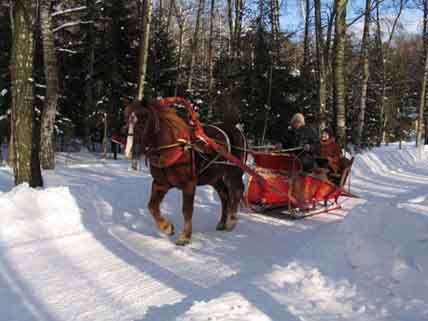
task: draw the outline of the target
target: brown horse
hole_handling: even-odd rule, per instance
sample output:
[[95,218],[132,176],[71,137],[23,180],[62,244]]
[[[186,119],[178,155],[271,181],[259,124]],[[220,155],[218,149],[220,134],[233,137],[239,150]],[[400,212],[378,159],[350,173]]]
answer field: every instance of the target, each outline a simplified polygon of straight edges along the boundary
[[[183,204],[184,227],[176,243],[178,245],[185,245],[190,242],[192,233],[192,218],[196,185],[211,185],[218,193],[222,206],[221,217],[216,230],[232,230],[237,222],[237,210],[245,188],[242,179],[243,173],[242,169],[228,162],[206,144],[195,137],[191,123],[178,115],[175,109],[169,106],[171,100],[164,104],[164,100],[151,102],[141,101],[135,101],[127,105],[124,112],[128,130],[127,154],[132,151],[140,156],[144,155],[150,166],[150,171],[153,178],[150,200],[148,204],[148,208],[158,227],[164,233],[171,236],[174,232],[174,225],[160,213],[160,204],[168,191],[174,187],[182,190]],[[228,127],[221,125],[203,125],[205,133],[223,148],[238,158],[245,161],[246,140],[241,131],[233,126]]]

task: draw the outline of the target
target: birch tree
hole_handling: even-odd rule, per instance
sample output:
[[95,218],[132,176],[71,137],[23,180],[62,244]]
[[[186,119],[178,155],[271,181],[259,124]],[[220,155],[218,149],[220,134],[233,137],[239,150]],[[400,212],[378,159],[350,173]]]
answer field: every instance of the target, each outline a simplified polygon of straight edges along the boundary
[[177,23],[179,30],[179,42],[178,46],[177,65],[177,76],[175,84],[174,95],[177,96],[178,94],[178,90],[181,82],[182,72],[182,67],[181,69],[183,58],[184,35],[184,34],[186,23],[186,16],[184,12],[183,8],[177,6],[177,5],[174,0],[174,7],[175,15]]
[[[421,89],[419,108],[417,124],[416,133],[416,148],[420,145],[422,141],[422,129],[424,121],[424,115],[426,107],[427,94],[428,68],[428,52],[426,42],[427,44],[427,31],[428,9],[428,0],[423,0],[423,11],[424,15],[423,26],[423,33],[424,55],[424,71]],[[427,144],[427,124],[425,121],[425,144]]]
[[346,142],[346,101],[345,97],[346,93],[344,69],[345,61],[346,30],[346,10],[347,0],[335,0],[336,15],[335,26],[335,44],[334,67],[334,101],[336,112],[336,134],[338,143],[343,147],[345,146]]
[[13,38],[11,64],[12,96],[12,124],[14,135],[14,161],[13,165],[15,180],[15,184],[20,184],[26,181],[31,187],[42,186],[43,184],[41,174],[39,156],[35,139],[34,120],[34,109],[33,105],[34,99],[33,63],[34,59],[34,28],[37,9],[33,0],[18,0],[14,2],[13,11]]
[[146,77],[147,65],[147,61],[149,50],[150,28],[152,16],[152,0],[143,0],[143,5],[142,28],[142,34],[140,39],[139,62],[138,92],[137,97],[140,100],[142,100],[144,96],[145,81]]
[[41,0],[40,5],[41,25],[43,48],[44,69],[46,82],[46,95],[45,104],[42,115],[41,122],[40,145],[41,149],[40,154],[41,166],[45,169],[53,169],[55,165],[54,128],[56,115],[58,96],[58,76],[57,63],[52,25],[51,10],[52,0]]
[[399,19],[403,11],[404,7],[404,0],[399,0],[399,4],[398,11],[394,18],[393,17],[389,34],[386,42],[384,45],[382,38],[382,33],[380,9],[380,5],[383,0],[376,0],[376,39],[378,52],[379,56],[379,60],[381,65],[381,86],[379,102],[379,131],[377,144],[379,147],[384,139],[387,119],[385,116],[385,105],[387,98],[387,83],[386,66],[388,62],[389,58],[389,52],[391,45],[391,43],[397,27]]
[[84,142],[87,147],[90,143],[90,132],[89,121],[91,110],[93,109],[94,105],[93,79],[94,75],[95,53],[95,39],[94,20],[95,0],[86,0],[87,12],[87,19],[90,23],[86,24],[86,44],[85,42],[86,50],[86,64],[85,89],[84,112]]
[[278,0],[271,0],[270,5],[271,3],[271,27],[273,39],[274,63],[279,63],[280,59],[280,20],[279,7],[280,5]]
[[192,88],[192,84],[194,73],[194,68],[199,42],[199,37],[200,23],[202,15],[202,13],[204,9],[204,0],[199,0],[197,12],[194,32],[191,44],[191,54],[189,68],[189,73],[187,83],[187,89],[189,92]]
[[315,22],[316,44],[317,67],[318,85],[318,101],[319,125],[320,129],[326,128],[326,104],[327,98],[326,75],[326,68],[324,56],[324,49],[323,32],[321,16],[321,0],[314,0],[315,16]]
[[356,138],[355,140],[357,149],[360,150],[361,148],[365,117],[365,114],[367,102],[367,95],[369,75],[369,50],[368,45],[370,28],[371,10],[371,0],[366,0],[364,20],[363,34],[362,38],[360,58],[360,62],[362,69],[361,86],[360,84],[361,91],[360,95],[360,99],[357,128]]
[[[428,0],[423,0],[423,45],[425,57],[425,60],[427,56],[428,46]],[[426,83],[425,86],[425,101],[424,112],[425,136],[424,144],[428,146],[428,115],[427,104],[428,96],[426,92]]]
[[209,98],[208,103],[209,114],[209,118],[211,118],[213,113],[212,107],[213,101],[213,89],[214,85],[213,68],[214,64],[213,63],[213,51],[214,33],[215,5],[215,0],[211,0],[210,13],[209,39],[208,42],[208,94]]
[[309,73],[310,55],[310,39],[309,35],[310,19],[310,2],[309,0],[305,0],[304,13],[304,18],[305,22],[304,29],[304,41],[303,45],[304,49],[303,56],[303,68],[305,73]]

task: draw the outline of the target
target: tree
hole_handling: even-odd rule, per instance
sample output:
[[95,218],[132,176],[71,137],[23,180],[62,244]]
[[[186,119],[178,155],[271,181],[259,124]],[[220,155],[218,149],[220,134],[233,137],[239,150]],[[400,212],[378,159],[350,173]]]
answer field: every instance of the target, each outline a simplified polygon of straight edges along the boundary
[[428,76],[428,50],[425,50],[424,69],[423,79],[422,81],[420,99],[418,118],[417,124],[416,139],[416,144],[417,148],[421,143],[422,139],[422,127],[424,114],[427,93],[426,92],[427,88]]
[[385,129],[387,126],[387,119],[385,111],[385,107],[387,98],[387,79],[386,70],[387,64],[389,60],[389,52],[391,47],[391,43],[397,27],[399,19],[403,11],[404,7],[404,0],[399,0],[399,6],[398,11],[396,15],[392,21],[389,35],[385,44],[383,43],[382,36],[380,5],[382,0],[376,0],[376,33],[377,49],[379,57],[380,66],[381,70],[381,85],[379,101],[379,131],[377,143],[379,147],[384,139],[385,133]]
[[187,89],[189,92],[192,88],[192,82],[194,73],[194,69],[199,42],[199,36],[200,22],[202,18],[202,13],[204,9],[204,0],[199,0],[199,2],[197,12],[194,32],[191,44],[191,51],[190,56],[189,71],[187,83]]
[[210,119],[213,114],[212,108],[213,100],[213,89],[214,85],[213,68],[214,65],[213,60],[214,51],[213,53],[214,31],[214,27],[215,11],[214,13],[215,5],[215,0],[211,0],[210,13],[209,35],[208,44],[208,111],[208,115]]
[[52,0],[41,0],[40,5],[41,25],[43,44],[43,51],[44,65],[46,84],[46,98],[41,120],[40,146],[41,148],[40,152],[41,166],[45,169],[53,169],[55,165],[54,128],[56,115],[58,96],[58,76],[57,63],[52,25],[51,8],[52,4]]
[[344,71],[345,59],[346,31],[346,10],[347,0],[335,0],[336,15],[335,28],[335,43],[334,66],[334,105],[336,113],[336,134],[337,140],[340,146],[344,147],[346,143],[346,100],[345,98],[346,92]]
[[140,48],[139,52],[140,56],[139,67],[138,88],[138,92],[137,97],[140,101],[144,96],[144,90],[145,86],[147,65],[147,59],[149,51],[150,28],[152,16],[152,0],[143,0],[143,6],[142,29],[142,33],[140,41]]
[[327,97],[326,74],[326,67],[324,53],[324,49],[323,32],[321,16],[321,0],[314,0],[315,14],[315,22],[316,44],[317,67],[318,89],[318,113],[319,125],[320,129],[325,128],[326,126],[326,109]]
[[361,147],[364,125],[367,97],[367,91],[369,76],[369,52],[368,48],[369,34],[371,13],[371,0],[366,0],[362,41],[361,46],[360,63],[362,67],[362,73],[360,89],[361,89],[360,97],[360,101],[357,126],[356,138],[355,140],[358,151]]
[[42,186],[43,184],[40,167],[39,155],[35,138],[34,113],[33,103],[34,99],[33,64],[34,54],[34,36],[33,31],[36,20],[36,6],[34,2],[30,0],[18,0],[14,2],[13,13],[13,38],[11,64],[12,96],[12,125],[14,136],[14,161],[13,165],[15,178],[15,184],[20,184],[26,181],[31,187]]
[[150,39],[150,51],[149,51],[146,81],[151,86],[147,86],[145,93],[152,97],[165,96],[171,96],[174,92],[174,81],[176,77],[176,61],[175,44],[168,33],[166,32],[167,26],[165,21],[159,21],[160,16],[158,10],[153,14],[152,23],[153,26]]

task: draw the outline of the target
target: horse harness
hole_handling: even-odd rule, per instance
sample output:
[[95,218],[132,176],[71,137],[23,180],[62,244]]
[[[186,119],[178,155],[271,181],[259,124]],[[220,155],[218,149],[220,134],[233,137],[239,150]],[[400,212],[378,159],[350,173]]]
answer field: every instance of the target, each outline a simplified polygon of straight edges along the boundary
[[[147,166],[149,164],[161,169],[176,165],[180,165],[179,161],[185,152],[188,151],[191,153],[192,167],[193,174],[199,176],[210,167],[217,164],[236,166],[236,165],[226,160],[221,160],[222,155],[218,152],[209,147],[206,143],[194,136],[191,131],[190,135],[186,133],[182,133],[175,143],[154,147],[148,146],[145,152],[146,157],[145,161]],[[216,125],[208,124],[210,125],[203,125],[204,129],[215,132],[216,140],[228,153],[231,153],[232,147],[228,134]],[[196,152],[202,161],[202,163],[197,173],[196,172]]]

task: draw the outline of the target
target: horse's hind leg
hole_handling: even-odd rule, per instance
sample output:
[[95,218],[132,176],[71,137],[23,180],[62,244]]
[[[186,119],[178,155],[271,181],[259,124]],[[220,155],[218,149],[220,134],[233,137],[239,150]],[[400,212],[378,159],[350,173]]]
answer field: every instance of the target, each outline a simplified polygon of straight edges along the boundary
[[192,220],[194,203],[194,199],[196,187],[196,183],[191,182],[186,184],[182,190],[183,200],[183,207],[184,225],[183,230],[180,234],[179,238],[176,242],[177,245],[185,245],[189,244],[191,239],[192,233]]
[[226,226],[228,214],[228,191],[227,187],[221,179],[220,181],[216,182],[213,186],[217,192],[219,196],[221,203],[222,207],[222,211],[220,220],[216,227],[217,230],[226,230]]
[[153,182],[152,185],[151,196],[148,205],[149,210],[155,221],[159,230],[168,235],[174,235],[174,227],[172,223],[161,215],[160,208],[160,204],[167,192],[168,192],[169,188]]
[[226,224],[226,230],[232,230],[236,226],[238,219],[237,214],[240,202],[243,196],[244,190],[244,185],[242,179],[242,172],[234,168],[229,171],[226,180],[226,184],[228,188],[229,201],[228,208],[228,216]]

